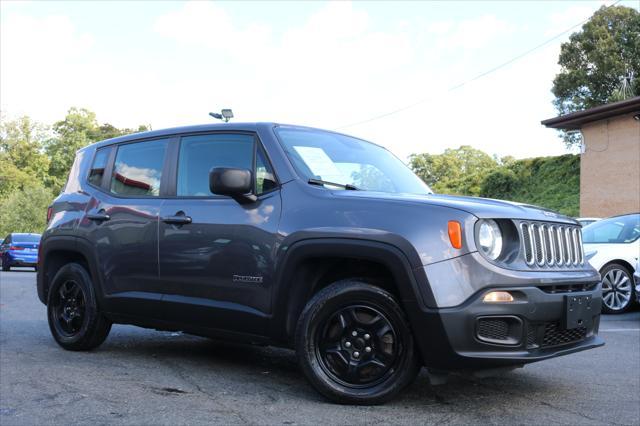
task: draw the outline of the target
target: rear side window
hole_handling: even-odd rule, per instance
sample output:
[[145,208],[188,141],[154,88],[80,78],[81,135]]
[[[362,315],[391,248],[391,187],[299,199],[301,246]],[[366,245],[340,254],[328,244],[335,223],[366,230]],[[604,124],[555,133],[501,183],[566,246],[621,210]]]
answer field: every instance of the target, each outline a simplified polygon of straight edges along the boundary
[[157,140],[133,143],[119,146],[116,157],[110,188],[111,192],[118,195],[133,196],[159,196],[163,165],[168,143],[168,139]]
[[181,139],[178,168],[177,175],[177,196],[213,196],[209,189],[209,173],[211,169],[219,167],[239,168],[253,170],[254,142],[254,137],[250,135],[236,134],[214,134],[210,135],[188,136]]
[[109,156],[110,148],[98,149],[95,155],[93,163],[90,170],[88,179],[89,183],[95,186],[99,187],[102,185],[102,181]]
[[13,241],[17,243],[38,243],[42,237],[38,234],[15,234],[14,237]]

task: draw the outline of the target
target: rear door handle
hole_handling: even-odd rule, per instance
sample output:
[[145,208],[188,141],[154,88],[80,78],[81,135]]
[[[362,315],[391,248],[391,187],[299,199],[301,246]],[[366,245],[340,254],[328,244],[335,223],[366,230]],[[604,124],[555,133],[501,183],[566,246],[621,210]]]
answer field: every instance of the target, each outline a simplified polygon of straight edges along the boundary
[[162,218],[161,220],[166,223],[171,224],[181,225],[188,224],[192,223],[192,218],[188,216],[184,215],[184,213],[180,214],[177,214],[173,216],[167,216]]
[[87,219],[99,222],[107,221],[110,220],[110,216],[103,211],[105,210],[102,210],[97,213],[89,213],[86,215]]

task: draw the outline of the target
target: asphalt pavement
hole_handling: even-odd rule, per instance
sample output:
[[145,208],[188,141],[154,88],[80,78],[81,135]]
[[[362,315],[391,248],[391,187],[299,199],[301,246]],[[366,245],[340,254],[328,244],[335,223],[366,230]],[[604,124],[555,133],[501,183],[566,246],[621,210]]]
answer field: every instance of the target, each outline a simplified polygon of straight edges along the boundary
[[0,424],[4,426],[46,424],[126,424],[145,425],[168,424],[365,424],[581,424],[640,424],[640,314],[638,310],[624,315],[603,317],[600,329],[606,343],[605,347],[536,363],[495,378],[479,379],[455,376],[445,385],[431,386],[424,372],[396,399],[382,406],[366,407],[334,405],[326,401],[308,385],[298,368],[292,350],[227,344],[187,335],[116,325],[104,344],[92,352],[71,352],[61,349],[50,336],[44,307],[36,297],[35,272],[25,270],[0,273]]

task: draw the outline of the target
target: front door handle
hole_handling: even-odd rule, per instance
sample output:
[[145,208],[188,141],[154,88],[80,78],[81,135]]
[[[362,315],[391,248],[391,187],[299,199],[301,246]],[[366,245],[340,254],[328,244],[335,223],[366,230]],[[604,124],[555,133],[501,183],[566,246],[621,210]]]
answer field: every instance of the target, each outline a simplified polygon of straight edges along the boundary
[[110,215],[106,214],[104,210],[100,210],[99,212],[95,213],[89,213],[86,215],[87,219],[99,222],[101,222],[110,220]]
[[166,223],[170,224],[181,225],[188,224],[192,223],[192,218],[188,216],[185,215],[184,212],[179,212],[175,214],[177,215],[163,217],[161,220]]

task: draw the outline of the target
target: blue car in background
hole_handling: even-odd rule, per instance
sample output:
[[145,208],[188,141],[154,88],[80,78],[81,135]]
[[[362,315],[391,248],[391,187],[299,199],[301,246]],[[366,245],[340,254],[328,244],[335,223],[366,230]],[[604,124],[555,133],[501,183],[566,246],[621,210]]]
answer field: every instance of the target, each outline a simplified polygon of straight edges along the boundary
[[33,267],[37,269],[38,256],[38,252],[41,236],[40,234],[26,233],[11,233],[3,240],[0,246],[0,260],[3,271],[9,271],[12,266],[20,266]]

